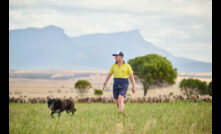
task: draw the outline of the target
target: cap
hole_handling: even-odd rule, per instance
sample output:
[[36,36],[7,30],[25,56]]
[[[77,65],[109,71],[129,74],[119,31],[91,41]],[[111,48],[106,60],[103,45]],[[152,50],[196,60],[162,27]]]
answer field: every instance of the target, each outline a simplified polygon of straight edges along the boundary
[[124,57],[124,56],[123,52],[118,52],[114,54],[111,55],[114,56],[120,56]]

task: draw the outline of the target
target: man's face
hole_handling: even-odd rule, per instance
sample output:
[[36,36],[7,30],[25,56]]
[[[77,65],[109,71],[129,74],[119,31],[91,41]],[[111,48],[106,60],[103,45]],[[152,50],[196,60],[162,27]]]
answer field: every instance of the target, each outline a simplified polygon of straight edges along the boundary
[[115,56],[115,60],[118,62],[122,60],[124,58],[121,56]]

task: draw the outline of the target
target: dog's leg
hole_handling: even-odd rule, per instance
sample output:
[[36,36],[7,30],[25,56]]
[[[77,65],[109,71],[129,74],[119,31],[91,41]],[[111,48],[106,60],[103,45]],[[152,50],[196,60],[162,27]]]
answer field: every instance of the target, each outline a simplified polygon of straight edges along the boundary
[[60,117],[61,113],[61,111],[58,111],[58,117]]
[[73,116],[75,111],[71,110],[72,114],[70,115]]
[[53,114],[56,112],[52,111],[51,113],[51,117],[54,118]]
[[71,109],[72,115],[71,116],[75,115],[73,114],[77,111],[74,107]]

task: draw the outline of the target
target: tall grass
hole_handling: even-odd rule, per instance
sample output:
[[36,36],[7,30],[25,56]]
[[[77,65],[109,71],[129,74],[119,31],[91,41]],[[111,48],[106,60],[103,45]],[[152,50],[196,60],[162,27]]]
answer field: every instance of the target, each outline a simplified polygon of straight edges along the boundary
[[77,103],[76,106],[77,110],[74,116],[68,115],[64,111],[59,119],[55,113],[55,119],[51,118],[50,114],[50,110],[48,109],[46,104],[29,104],[9,103],[9,132],[12,134],[49,134],[79,134],[83,133],[98,134],[102,133],[107,134],[111,133],[114,134],[120,133],[129,134],[145,133],[155,134],[159,133],[172,134],[187,134],[212,133],[212,104],[204,102],[195,103],[186,101],[178,101],[180,102],[159,103],[155,104],[141,103],[129,103],[125,104],[125,114],[119,114],[115,104],[91,103]]

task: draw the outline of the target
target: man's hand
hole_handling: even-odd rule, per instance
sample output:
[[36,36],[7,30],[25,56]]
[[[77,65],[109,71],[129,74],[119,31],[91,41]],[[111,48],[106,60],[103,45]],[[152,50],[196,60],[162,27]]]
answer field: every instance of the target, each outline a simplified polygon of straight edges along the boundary
[[133,95],[136,91],[135,87],[132,87],[132,89]]
[[103,88],[103,91],[105,87],[106,89],[106,83],[104,83],[103,86],[102,90]]
[[135,87],[135,82],[133,74],[134,73],[130,74],[130,79],[132,83],[132,90],[133,94],[134,94],[136,90]]
[[102,87],[103,91],[105,87],[106,89],[106,85],[112,74],[108,73],[107,78],[106,76],[105,83],[103,85],[103,89]]

